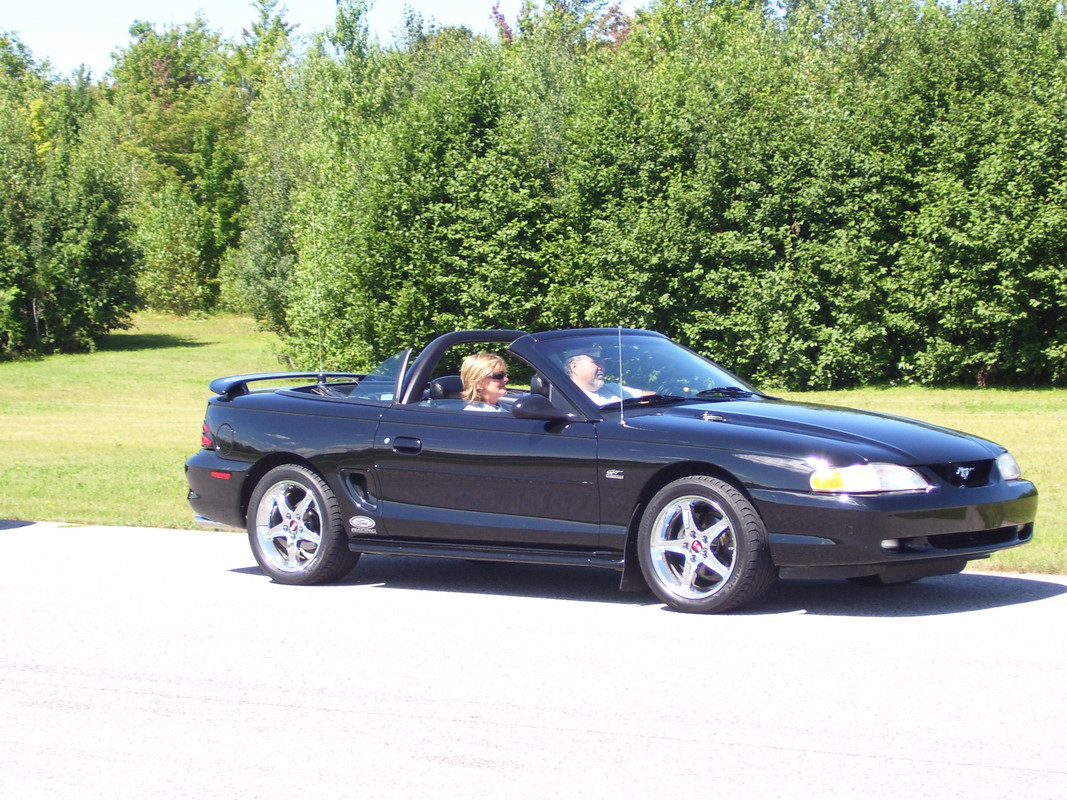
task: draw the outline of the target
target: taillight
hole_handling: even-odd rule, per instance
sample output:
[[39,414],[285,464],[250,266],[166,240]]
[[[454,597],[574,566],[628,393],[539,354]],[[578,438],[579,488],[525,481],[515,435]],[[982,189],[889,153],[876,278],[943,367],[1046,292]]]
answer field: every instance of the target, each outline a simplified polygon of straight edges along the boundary
[[209,449],[213,449],[214,444],[207,422],[205,421],[202,426],[201,442],[202,448]]

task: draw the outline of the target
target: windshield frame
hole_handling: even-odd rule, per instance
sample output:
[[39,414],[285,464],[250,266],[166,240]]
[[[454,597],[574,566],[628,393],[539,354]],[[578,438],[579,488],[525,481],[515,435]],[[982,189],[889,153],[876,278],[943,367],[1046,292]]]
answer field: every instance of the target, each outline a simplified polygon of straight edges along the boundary
[[[608,329],[580,329],[531,334],[516,341],[507,349],[528,361],[538,365],[552,383],[591,419],[604,419],[604,414],[642,406],[657,407],[673,403],[720,402],[748,398],[765,398],[769,397],[740,377],[708,358],[660,333],[640,329],[612,328]],[[607,403],[597,403],[571,379],[565,368],[566,354],[598,347],[605,381],[617,384],[621,394],[632,389],[639,392]],[[690,368],[693,377],[700,377],[702,381],[681,391],[662,392],[657,390],[666,387],[666,371]],[[727,387],[720,395],[697,397],[698,392]],[[664,359],[663,354],[673,354],[672,358]]]

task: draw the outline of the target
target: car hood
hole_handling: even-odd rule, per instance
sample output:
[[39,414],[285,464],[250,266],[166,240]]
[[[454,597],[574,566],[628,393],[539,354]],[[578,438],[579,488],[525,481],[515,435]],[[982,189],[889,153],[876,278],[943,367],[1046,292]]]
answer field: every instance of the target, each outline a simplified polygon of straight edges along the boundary
[[671,435],[676,442],[707,445],[711,436],[716,446],[733,447],[784,454],[783,448],[799,456],[822,456],[834,459],[855,459],[892,462],[912,465],[971,461],[994,458],[1004,449],[979,437],[915,420],[874,412],[764,398],[736,399],[702,403],[687,403],[660,409],[654,414],[627,418],[627,425]]

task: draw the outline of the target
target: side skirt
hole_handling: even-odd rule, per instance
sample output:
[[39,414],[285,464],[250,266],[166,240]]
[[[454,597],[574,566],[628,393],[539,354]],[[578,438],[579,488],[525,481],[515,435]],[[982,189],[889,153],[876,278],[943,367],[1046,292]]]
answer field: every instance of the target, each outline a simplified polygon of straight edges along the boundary
[[388,555],[403,555],[531,564],[592,567],[623,571],[624,561],[621,553],[606,551],[579,551],[487,546],[482,545],[449,543],[443,544],[415,541],[352,537],[349,541],[349,549],[355,552]]

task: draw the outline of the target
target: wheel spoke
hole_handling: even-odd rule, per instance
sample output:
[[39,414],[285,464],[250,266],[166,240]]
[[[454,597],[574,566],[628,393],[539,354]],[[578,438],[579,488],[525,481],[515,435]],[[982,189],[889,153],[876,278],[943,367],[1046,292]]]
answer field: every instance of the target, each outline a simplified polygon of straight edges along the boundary
[[699,577],[699,560],[694,557],[689,557],[685,560],[681,576],[679,580],[681,587],[685,589],[691,594],[699,592],[699,587],[696,585]]
[[682,517],[682,531],[685,536],[690,537],[699,535],[700,531],[695,521],[692,502],[687,502],[680,509]]
[[295,516],[302,521],[304,521],[308,512],[308,510],[314,506],[314,497],[310,492],[306,492],[304,496],[293,511]]
[[729,575],[732,569],[732,564],[723,563],[715,554],[709,552],[702,562],[703,566],[716,574],[722,579],[726,579]]
[[724,518],[717,523],[704,530],[702,533],[708,536],[708,545],[715,544],[722,535],[730,530],[730,525],[728,520]]
[[688,549],[686,546],[686,540],[682,539],[661,539],[651,543],[651,548],[654,553],[672,553],[684,556],[688,556]]
[[283,522],[270,526],[260,526],[259,531],[260,538],[265,542],[284,540],[287,536],[287,532],[286,527]]
[[293,510],[289,504],[287,494],[287,486],[279,485],[272,495],[272,501],[283,520],[289,515],[294,514]]
[[314,530],[304,527],[302,527],[295,538],[297,543],[307,543],[313,545],[316,550],[321,540],[321,534]]

